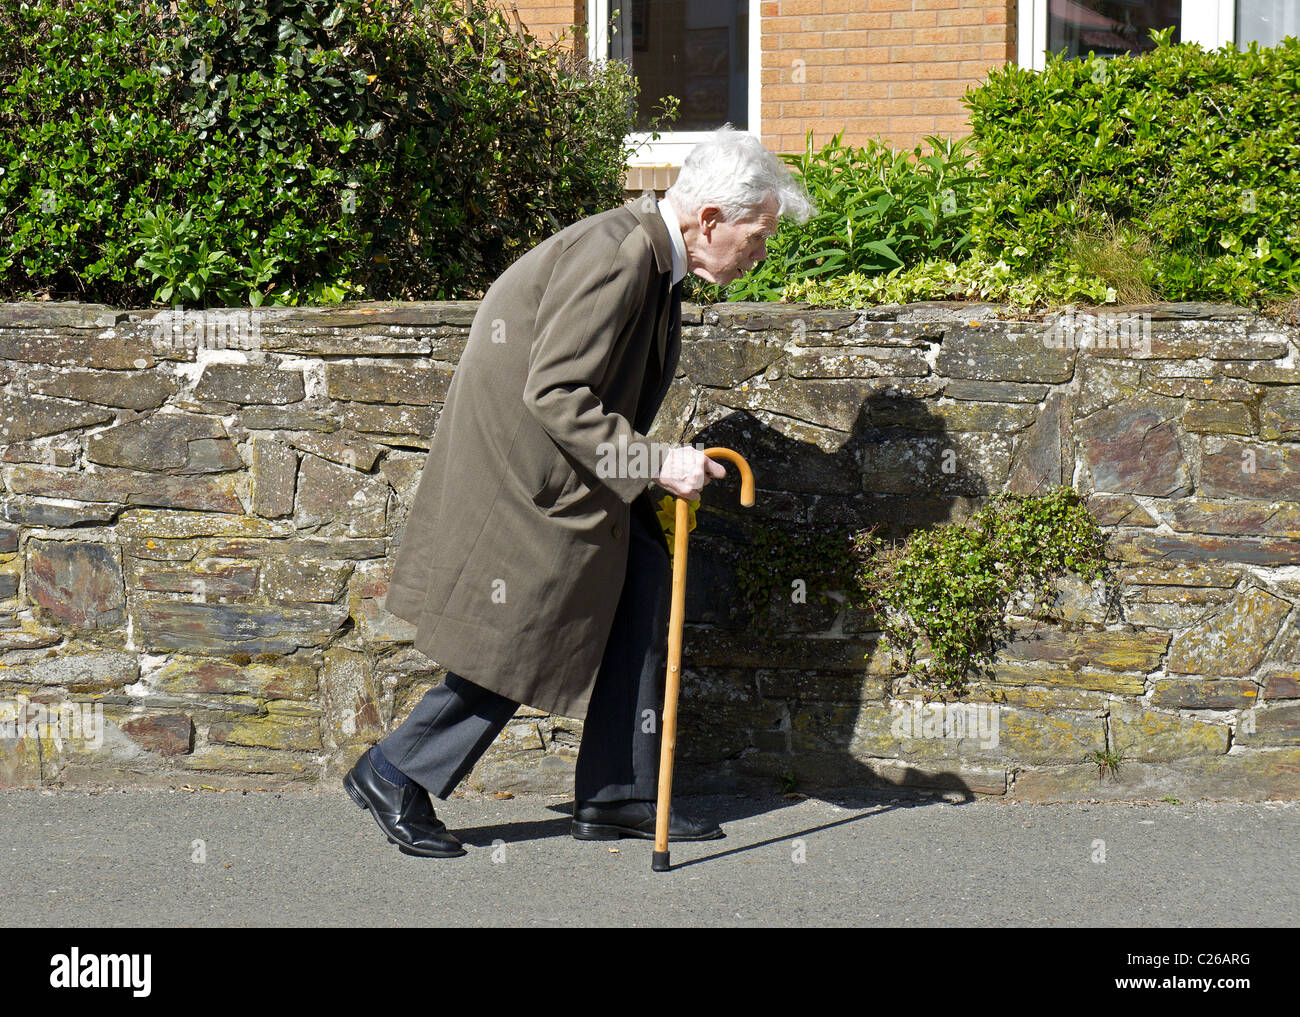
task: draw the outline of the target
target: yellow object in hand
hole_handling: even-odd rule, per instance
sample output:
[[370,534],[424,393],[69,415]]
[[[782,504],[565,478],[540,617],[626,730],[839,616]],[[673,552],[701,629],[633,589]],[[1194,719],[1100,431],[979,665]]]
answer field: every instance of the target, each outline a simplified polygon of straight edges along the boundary
[[[676,497],[669,495],[661,499],[658,505],[657,515],[664,529],[669,553],[673,554],[675,531],[676,511],[675,507]],[[696,528],[696,510],[700,503],[699,499],[688,500],[688,533]]]

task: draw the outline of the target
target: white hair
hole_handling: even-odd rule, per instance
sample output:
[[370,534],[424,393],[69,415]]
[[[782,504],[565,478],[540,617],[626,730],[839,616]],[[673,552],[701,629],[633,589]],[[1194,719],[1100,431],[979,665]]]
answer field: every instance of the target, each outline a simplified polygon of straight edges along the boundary
[[729,122],[690,151],[675,182],[664,193],[681,219],[693,218],[702,207],[711,205],[719,208],[725,221],[731,222],[752,218],[774,194],[779,203],[778,216],[789,216],[801,224],[817,212],[804,189],[781,160],[752,135],[735,130]]

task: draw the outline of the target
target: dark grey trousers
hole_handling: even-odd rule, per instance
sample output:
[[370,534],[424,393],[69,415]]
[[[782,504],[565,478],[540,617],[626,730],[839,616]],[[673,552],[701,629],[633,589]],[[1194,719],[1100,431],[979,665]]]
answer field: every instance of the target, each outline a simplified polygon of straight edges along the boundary
[[[626,577],[589,706],[576,765],[574,797],[580,803],[656,798],[665,673],[667,624],[671,580],[669,558],[663,531],[646,499],[639,497],[632,507]],[[442,684],[430,690],[401,725],[378,744],[388,762],[444,801],[496,738],[520,705],[450,672]]]

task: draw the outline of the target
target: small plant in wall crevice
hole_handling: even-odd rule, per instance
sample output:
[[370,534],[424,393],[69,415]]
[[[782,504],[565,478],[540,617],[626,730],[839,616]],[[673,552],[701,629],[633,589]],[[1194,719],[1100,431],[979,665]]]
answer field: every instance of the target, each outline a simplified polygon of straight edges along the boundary
[[1037,606],[1046,606],[1052,595],[1050,584],[1055,578],[1072,572],[1090,581],[1105,575],[1105,536],[1076,491],[1062,485],[1043,495],[999,494],[967,520],[917,532],[899,547],[886,547],[868,530],[854,535],[857,564],[855,600],[884,621],[883,636],[888,649],[903,657],[903,665],[918,685],[957,696],[966,694],[968,677],[989,675],[998,643],[1009,634],[1004,615],[1009,598],[1016,593],[1027,594]]
[[737,563],[737,583],[753,632],[765,646],[771,646],[779,623],[770,611],[779,591],[789,592],[792,577],[806,577],[808,603],[829,603],[845,593],[849,608],[867,611],[880,627],[883,645],[914,684],[928,695],[965,695],[969,678],[988,675],[998,644],[1009,634],[1006,611],[1014,594],[1033,609],[1046,608],[1054,596],[1050,583],[1058,577],[1071,573],[1090,581],[1106,576],[1105,536],[1076,491],[1063,485],[1041,495],[998,494],[967,520],[912,533],[905,541],[890,543],[878,537],[873,527],[850,532],[791,524],[757,527],[751,545]]

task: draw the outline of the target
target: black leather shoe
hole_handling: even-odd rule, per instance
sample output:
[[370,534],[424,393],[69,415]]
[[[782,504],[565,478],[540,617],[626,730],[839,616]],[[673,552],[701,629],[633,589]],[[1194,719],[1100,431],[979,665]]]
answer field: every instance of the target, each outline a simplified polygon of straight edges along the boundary
[[369,811],[391,842],[406,854],[430,857],[456,857],[467,853],[460,842],[436,816],[425,789],[413,781],[399,787],[380,775],[369,760],[367,749],[343,780],[344,789],[358,806]]
[[[626,837],[653,840],[655,836],[657,805],[655,801],[630,800],[618,802],[577,804],[571,828],[573,838],[581,840],[612,840]],[[692,819],[674,809],[670,811],[669,828],[669,841],[689,841],[721,838],[726,836],[719,826],[709,821]]]

